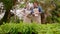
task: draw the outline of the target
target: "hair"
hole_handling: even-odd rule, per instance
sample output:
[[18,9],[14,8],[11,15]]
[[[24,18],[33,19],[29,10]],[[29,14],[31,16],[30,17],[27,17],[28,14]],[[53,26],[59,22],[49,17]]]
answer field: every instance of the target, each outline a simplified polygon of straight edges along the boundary
[[33,3],[36,3],[38,5],[39,4],[38,1],[34,1]]

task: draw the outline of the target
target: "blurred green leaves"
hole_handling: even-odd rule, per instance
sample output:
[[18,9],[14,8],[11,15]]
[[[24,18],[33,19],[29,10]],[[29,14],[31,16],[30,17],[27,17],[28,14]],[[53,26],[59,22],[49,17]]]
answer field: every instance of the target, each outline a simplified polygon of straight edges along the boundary
[[5,33],[16,34],[20,33],[23,34],[33,34],[31,33],[40,34],[60,34],[60,24],[57,23],[53,24],[41,24],[29,23],[31,24],[27,23],[17,23],[19,24],[13,23],[7,23],[0,26],[0,31],[1,33]]
[[13,0],[2,0],[3,4],[4,4],[4,8],[7,10],[11,9],[13,5]]

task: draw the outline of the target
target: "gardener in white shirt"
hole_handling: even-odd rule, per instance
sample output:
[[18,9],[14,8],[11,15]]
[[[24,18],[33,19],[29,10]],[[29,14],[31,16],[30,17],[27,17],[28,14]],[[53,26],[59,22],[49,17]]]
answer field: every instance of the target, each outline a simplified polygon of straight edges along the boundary
[[26,23],[31,23],[31,14],[30,16],[31,12],[30,8],[31,8],[29,3],[27,3],[26,6],[24,14],[23,22]]

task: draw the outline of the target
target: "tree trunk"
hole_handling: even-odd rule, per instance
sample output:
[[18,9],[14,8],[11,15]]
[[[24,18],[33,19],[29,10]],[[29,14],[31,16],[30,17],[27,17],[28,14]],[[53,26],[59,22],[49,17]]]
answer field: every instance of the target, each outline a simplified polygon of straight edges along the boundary
[[5,13],[4,17],[3,18],[0,22],[0,25],[3,24],[4,21],[5,23],[8,22],[9,22],[11,14],[10,16],[10,10],[7,10]]
[[[11,14],[10,10],[12,7],[13,6],[16,4],[17,0],[13,0],[13,4],[14,5],[9,6],[11,4],[8,4],[9,8],[8,6],[6,9],[6,11],[4,16],[2,20],[0,20],[0,25],[3,24],[4,21],[5,23],[10,21]],[[4,3],[4,2],[3,1],[3,3]],[[6,5],[6,6],[7,6],[8,5]]]

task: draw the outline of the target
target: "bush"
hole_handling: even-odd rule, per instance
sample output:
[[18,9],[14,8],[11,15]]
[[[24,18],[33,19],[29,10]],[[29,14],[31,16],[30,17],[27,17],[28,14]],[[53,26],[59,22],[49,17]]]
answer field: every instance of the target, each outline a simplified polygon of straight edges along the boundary
[[0,34],[60,34],[60,24],[41,24],[29,23],[31,24],[27,23],[17,23],[19,24],[13,23],[7,23],[0,26]]

